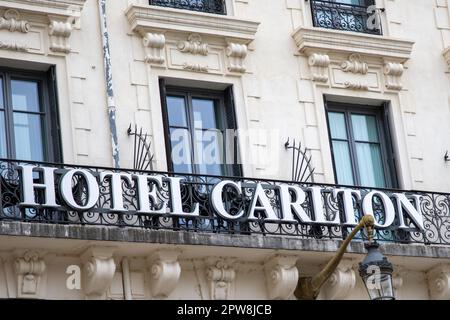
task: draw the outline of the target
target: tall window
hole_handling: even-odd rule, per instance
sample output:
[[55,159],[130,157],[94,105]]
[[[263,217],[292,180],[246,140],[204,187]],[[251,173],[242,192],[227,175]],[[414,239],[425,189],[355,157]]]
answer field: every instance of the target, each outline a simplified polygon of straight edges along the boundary
[[59,136],[57,126],[56,112],[50,105],[50,95],[52,95],[52,91],[49,87],[49,81],[46,74],[18,71],[0,70],[0,157],[23,160],[44,161],[55,161],[59,160]]
[[223,92],[217,91],[181,88],[166,86],[161,82],[162,90],[162,100],[164,108],[167,139],[168,165],[170,170],[177,173],[191,173],[211,175],[240,175],[240,169],[236,161],[236,149],[234,131],[236,125],[231,88]]
[[329,102],[327,110],[330,138],[335,170],[336,179],[338,184],[383,188],[396,187],[395,170],[393,167],[394,163],[391,151],[391,147],[389,129],[385,120],[384,120],[382,108],[335,104]]
[[158,6],[189,10],[209,13],[218,14],[226,14],[226,9],[225,0],[149,0],[149,4]]

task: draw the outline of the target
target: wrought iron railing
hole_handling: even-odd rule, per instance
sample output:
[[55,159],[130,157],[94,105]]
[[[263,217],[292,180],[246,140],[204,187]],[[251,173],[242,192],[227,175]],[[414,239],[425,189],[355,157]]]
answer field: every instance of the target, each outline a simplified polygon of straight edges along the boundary
[[382,35],[382,30],[379,10],[374,7],[369,7],[361,5],[356,5],[337,2],[333,2],[325,0],[310,0],[311,12],[312,12],[313,24],[315,27],[319,27],[340,30],[357,32],[378,35]]
[[226,9],[225,0],[149,0],[149,4],[158,6],[189,10],[203,12],[208,13],[219,14],[226,15]]
[[[286,237],[325,239],[343,239],[353,228],[343,223],[335,225],[305,223],[299,220],[294,222],[268,221],[258,213],[256,220],[251,221],[245,217],[231,221],[217,216],[211,197],[211,190],[219,182],[226,179],[240,183],[242,192],[237,192],[234,188],[224,189],[222,196],[227,211],[232,215],[242,211],[247,212],[253,200],[257,184],[262,185],[266,195],[277,216],[281,214],[278,205],[280,200],[279,185],[291,185],[303,188],[315,186],[321,187],[322,208],[328,221],[333,221],[336,215],[343,217],[341,200],[335,198],[332,191],[343,186],[310,184],[301,184],[296,182],[227,177],[192,175],[176,175],[169,173],[149,172],[93,167],[23,162],[0,159],[0,221],[17,221],[35,223],[58,224],[93,225],[161,230],[248,235],[257,234]],[[392,198],[394,193],[401,193],[409,197],[414,195],[420,198],[418,205],[423,216],[423,230],[418,229],[413,221],[405,215],[404,224],[408,228],[398,229],[398,206],[395,206],[396,218],[391,228],[376,230],[377,240],[389,242],[450,245],[450,194],[418,191],[404,191],[383,189],[382,192]],[[136,180],[127,181],[122,180],[121,187],[124,212],[112,212],[113,201],[110,183],[107,179],[100,181],[99,175],[106,172],[119,172],[124,174],[158,176],[164,179],[156,194],[160,204],[152,204],[154,211],[163,209],[161,213],[140,213]],[[68,206],[60,188],[64,175],[72,169],[82,169],[94,176],[98,184],[99,196],[94,206],[86,212],[74,210]],[[45,202],[43,190],[38,188],[34,189],[36,205],[24,205],[24,190],[21,171],[18,170],[18,165],[31,164],[34,168],[33,183],[44,183],[43,178],[39,171],[44,167],[54,168],[55,201],[59,206],[50,208],[43,205]],[[170,177],[180,177],[184,179],[181,185],[181,200],[183,211],[190,212],[198,203],[200,216],[184,217],[170,213],[173,208]],[[75,175],[72,179],[72,194],[77,203],[84,203],[89,196],[84,179]],[[315,216],[312,195],[308,192],[302,207],[309,217]],[[381,201],[374,201],[373,208],[376,221],[383,221],[384,207]],[[353,204],[356,222],[362,215],[362,201],[354,198]],[[350,187],[366,195],[373,190],[365,188]],[[362,233],[358,239],[365,238]]]

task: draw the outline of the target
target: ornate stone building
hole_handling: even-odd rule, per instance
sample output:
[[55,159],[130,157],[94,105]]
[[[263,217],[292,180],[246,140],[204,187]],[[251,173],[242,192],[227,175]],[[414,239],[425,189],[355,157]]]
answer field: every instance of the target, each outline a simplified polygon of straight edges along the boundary
[[[394,267],[393,282],[396,299],[450,299],[450,155],[445,151],[450,150],[450,1],[444,0],[116,0],[0,0],[0,298],[77,299],[292,299],[299,278],[319,273],[363,214],[373,214],[377,223],[376,240]],[[318,299],[369,299],[358,271],[358,264],[366,253],[363,232],[352,241],[341,263],[321,291]]]

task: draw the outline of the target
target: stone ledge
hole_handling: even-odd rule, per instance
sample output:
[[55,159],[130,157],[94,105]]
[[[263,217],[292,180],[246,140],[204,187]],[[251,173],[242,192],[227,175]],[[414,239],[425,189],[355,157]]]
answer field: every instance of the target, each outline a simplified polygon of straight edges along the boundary
[[1,1],[0,7],[14,9],[35,14],[40,14],[65,17],[65,18],[72,17],[79,17],[82,10],[87,0],[38,0],[40,1],[32,0],[10,0],[8,1]]
[[383,36],[379,36],[367,34],[349,32],[319,28],[300,27],[293,32],[292,36],[296,43],[299,52],[309,54],[313,52],[331,53],[332,52],[357,53],[370,56],[397,61],[403,63],[409,59],[413,50],[414,41]]
[[126,15],[133,31],[139,32],[142,36],[149,32],[166,32],[168,31],[180,33],[194,33],[238,40],[246,44],[252,41],[255,37],[259,22],[252,21],[233,17],[175,9],[151,6],[144,6],[130,5],[126,11]]
[[[335,252],[340,246],[343,241],[329,240],[304,239],[270,236],[254,235],[250,236],[200,233],[162,230],[146,230],[134,228],[124,228],[100,226],[58,225],[1,221],[0,226],[0,235],[9,236],[51,238],[62,239],[140,243],[208,246],[246,248],[258,249],[308,251],[317,252]],[[395,256],[450,259],[450,251],[448,246],[409,244],[396,244],[388,243],[382,245],[382,250],[386,255]],[[366,250],[361,242],[354,242],[349,245],[347,253],[365,254]]]

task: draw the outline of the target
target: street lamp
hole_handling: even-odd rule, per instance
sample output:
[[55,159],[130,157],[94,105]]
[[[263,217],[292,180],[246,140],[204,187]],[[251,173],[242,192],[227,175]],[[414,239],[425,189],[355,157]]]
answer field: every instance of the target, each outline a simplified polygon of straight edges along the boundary
[[364,260],[360,263],[359,272],[363,280],[371,300],[395,300],[392,278],[393,268],[392,264],[383,256],[379,250],[379,245],[373,241],[374,225],[375,221],[373,216],[365,215],[360,222],[348,236],[344,241],[334,257],[330,260],[321,272],[313,277],[303,277],[299,279],[297,287],[294,294],[299,299],[313,300],[317,298],[321,288],[333,273],[340,262],[350,242],[361,229],[366,229],[368,236],[368,243],[365,244],[368,253]]
[[370,242],[364,245],[368,252],[368,253],[364,260],[359,265],[359,271],[360,275],[363,280],[371,300],[395,300],[392,278],[393,268],[392,264],[387,259],[379,250],[379,245],[375,242]]

